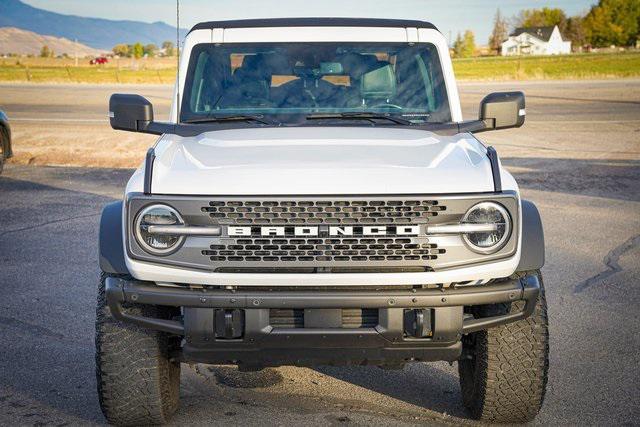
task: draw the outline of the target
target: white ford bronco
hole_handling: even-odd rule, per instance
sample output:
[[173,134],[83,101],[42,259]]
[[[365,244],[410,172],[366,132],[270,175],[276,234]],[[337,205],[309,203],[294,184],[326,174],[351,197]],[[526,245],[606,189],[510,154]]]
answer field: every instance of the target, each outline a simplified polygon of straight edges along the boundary
[[548,332],[545,297],[540,270],[544,262],[543,230],[536,206],[521,199],[516,181],[501,165],[495,150],[474,137],[478,132],[522,126],[525,118],[525,101],[522,92],[493,93],[482,100],[478,119],[463,121],[448,45],[440,32],[430,23],[404,20],[301,18],[207,22],[196,25],[186,36],[169,121],[155,121],[151,103],[137,95],[113,94],[108,109],[113,129],[161,135],[127,185],[123,201],[106,206],[100,223],[100,281],[96,326],[97,383],[101,407],[108,421],[118,424],[162,423],[178,408],[181,362],[237,365],[242,371],[285,365],[369,365],[401,369],[406,363],[444,360],[458,363],[462,400],[471,417],[488,421],[523,422],[534,418],[543,403],[548,371]]

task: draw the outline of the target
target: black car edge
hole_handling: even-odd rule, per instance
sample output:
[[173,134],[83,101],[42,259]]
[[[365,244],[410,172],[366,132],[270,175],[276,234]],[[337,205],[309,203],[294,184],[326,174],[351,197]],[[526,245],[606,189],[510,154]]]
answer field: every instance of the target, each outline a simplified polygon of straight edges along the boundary
[[13,156],[12,150],[11,139],[11,129],[9,124],[9,120],[7,116],[4,112],[0,110],[0,173],[2,173],[3,168],[5,160]]

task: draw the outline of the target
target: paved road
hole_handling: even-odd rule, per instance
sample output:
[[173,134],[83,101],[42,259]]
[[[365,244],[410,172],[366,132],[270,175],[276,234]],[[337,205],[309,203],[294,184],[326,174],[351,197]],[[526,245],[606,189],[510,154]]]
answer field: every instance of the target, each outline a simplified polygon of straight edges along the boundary
[[[523,130],[482,134],[482,138],[497,145],[504,162],[520,182],[525,197],[534,201],[541,210],[546,229],[548,261],[543,271],[548,295],[551,329],[551,361],[548,394],[537,424],[636,424],[640,413],[640,223],[640,83],[527,83],[529,121]],[[103,424],[96,397],[93,358],[93,328],[97,265],[97,225],[102,205],[119,197],[131,170],[34,167],[10,165],[0,179],[0,413],[0,424],[34,425]],[[301,423],[314,425],[347,423],[392,425],[469,423],[461,406],[456,367],[443,363],[413,365],[401,371],[383,371],[376,368],[282,368],[242,374],[229,367],[183,366],[182,402],[175,424],[286,424]],[[508,84],[462,84],[464,111],[472,115],[482,94],[515,85]],[[14,117],[65,117],[66,100],[57,107],[45,100],[41,111],[8,111]],[[79,117],[99,117],[100,102],[86,101],[94,107],[78,108]],[[96,88],[74,89],[76,99],[94,99]],[[69,96],[66,87],[45,95],[46,99]]]
[[[498,147],[502,157],[546,157],[574,159],[613,158],[619,159],[638,158],[640,154],[637,129],[640,124],[640,80],[613,81],[518,83],[462,83],[460,87],[463,110],[467,119],[476,116],[481,97],[492,91],[522,89],[527,94],[527,125],[522,129],[483,134],[481,138]],[[106,114],[109,96],[116,92],[139,93],[149,98],[154,104],[156,116],[161,119],[167,117],[172,93],[171,87],[156,85],[139,86],[53,85],[0,85],[0,108],[8,112],[12,120],[16,144],[14,161],[21,164],[114,167],[137,167],[147,148],[156,140],[154,136],[129,133],[114,133],[108,125]]]

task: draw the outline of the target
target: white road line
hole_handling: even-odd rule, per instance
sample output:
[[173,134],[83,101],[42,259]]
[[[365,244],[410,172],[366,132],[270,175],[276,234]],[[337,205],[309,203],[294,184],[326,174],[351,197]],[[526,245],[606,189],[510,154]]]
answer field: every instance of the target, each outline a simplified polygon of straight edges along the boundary
[[42,118],[24,118],[18,117],[20,118],[10,118],[10,122],[16,122],[20,121],[27,122],[45,122],[43,121],[52,122],[69,122],[74,123],[72,122],[91,123],[103,123],[108,122],[108,119],[84,119],[72,118],[74,119],[68,118],[52,118],[48,117]]

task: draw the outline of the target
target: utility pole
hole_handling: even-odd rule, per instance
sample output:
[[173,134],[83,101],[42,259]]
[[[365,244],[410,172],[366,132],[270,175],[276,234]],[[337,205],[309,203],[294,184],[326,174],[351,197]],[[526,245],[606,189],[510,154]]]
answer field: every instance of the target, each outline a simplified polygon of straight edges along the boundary
[[176,123],[180,122],[180,65],[180,0],[176,0],[176,45],[177,53],[176,51],[177,59],[176,57],[177,65],[176,93]]
[[77,44],[78,42],[76,37],[74,40],[74,53],[75,63],[75,67],[78,67],[78,59]]

